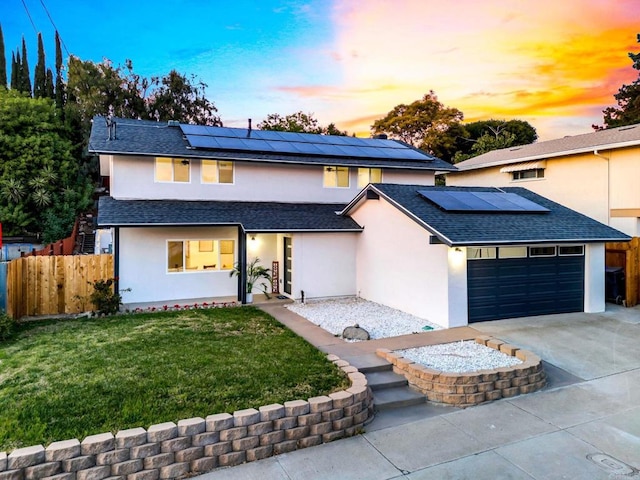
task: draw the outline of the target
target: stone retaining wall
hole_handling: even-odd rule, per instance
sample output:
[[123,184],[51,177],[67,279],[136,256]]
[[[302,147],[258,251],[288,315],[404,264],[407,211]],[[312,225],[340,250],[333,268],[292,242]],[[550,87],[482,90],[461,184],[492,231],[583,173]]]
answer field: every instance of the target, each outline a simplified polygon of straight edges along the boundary
[[438,371],[413,362],[388,349],[378,349],[377,354],[393,364],[394,372],[404,376],[412,387],[425,395],[429,401],[461,407],[465,407],[499,399],[536,391],[544,387],[546,379],[541,360],[537,355],[489,336],[476,337],[476,342],[522,360],[522,363],[515,366],[499,368],[468,373],[458,373]]
[[147,429],[139,428],[89,436],[81,442],[77,439],[55,442],[45,448],[41,445],[17,449],[10,453],[0,452],[0,480],[161,480],[179,478],[209,471],[219,467],[236,465],[358,434],[373,412],[372,394],[364,374],[334,355],[328,355],[329,359],[347,374],[351,382],[350,388],[323,396],[263,406],[234,412],[211,415],[206,418],[194,418],[154,425]]

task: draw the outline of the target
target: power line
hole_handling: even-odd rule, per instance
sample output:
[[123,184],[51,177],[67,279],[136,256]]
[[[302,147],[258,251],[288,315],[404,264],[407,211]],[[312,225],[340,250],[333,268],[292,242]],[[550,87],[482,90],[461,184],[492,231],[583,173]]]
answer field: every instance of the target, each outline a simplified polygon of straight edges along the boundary
[[32,18],[28,8],[25,2],[25,0],[22,0],[22,3],[24,7],[28,17],[36,35],[38,34],[38,32],[34,22]]
[[[65,44],[60,33],[51,16],[43,0],[39,0],[50,21],[55,30],[58,34],[61,43],[68,56],[70,56],[70,53]],[[22,1],[24,5],[24,0],[22,0]]]

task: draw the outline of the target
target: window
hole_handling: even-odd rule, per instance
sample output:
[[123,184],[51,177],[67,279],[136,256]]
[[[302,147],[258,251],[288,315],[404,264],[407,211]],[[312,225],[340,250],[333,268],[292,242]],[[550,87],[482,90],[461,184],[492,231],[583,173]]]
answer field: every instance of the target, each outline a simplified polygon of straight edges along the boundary
[[522,180],[529,179],[544,178],[544,169],[540,168],[535,169],[516,171],[512,172],[512,180]]
[[234,180],[234,164],[230,161],[206,160],[201,160],[201,182],[208,184],[232,184]]
[[530,257],[548,257],[556,255],[556,246],[548,246],[546,247],[529,247],[529,253]]
[[571,246],[559,246],[559,256],[580,256],[584,255],[584,245],[573,245]]
[[188,183],[190,180],[190,160],[185,159],[162,157],[156,157],[155,164],[155,182],[181,182]]
[[381,169],[377,168],[358,168],[358,188],[363,188],[370,183],[378,183],[382,182],[382,173]]
[[517,247],[499,247],[498,254],[499,258],[527,258],[527,246],[519,246]]
[[235,262],[235,249],[234,240],[172,240],[167,242],[167,271],[171,273],[180,272],[206,271],[217,270],[231,270]]
[[324,175],[323,184],[325,188],[349,188],[349,167],[324,166]]
[[486,259],[496,259],[496,247],[467,247],[467,260]]

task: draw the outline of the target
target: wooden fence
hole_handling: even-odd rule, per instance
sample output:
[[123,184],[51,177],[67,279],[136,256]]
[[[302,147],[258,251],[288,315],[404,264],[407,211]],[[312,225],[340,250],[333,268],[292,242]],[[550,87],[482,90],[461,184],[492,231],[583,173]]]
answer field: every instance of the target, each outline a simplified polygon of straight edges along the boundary
[[7,313],[14,318],[29,316],[81,313],[92,309],[93,305],[89,302],[88,297],[93,291],[91,283],[97,280],[113,278],[114,274],[113,254],[103,254],[100,255],[50,256],[29,256],[10,261],[7,272]]
[[627,307],[632,307],[638,304],[640,297],[640,237],[633,237],[630,242],[618,242],[606,244],[606,267],[623,267],[625,270],[625,285],[626,293],[625,298]]

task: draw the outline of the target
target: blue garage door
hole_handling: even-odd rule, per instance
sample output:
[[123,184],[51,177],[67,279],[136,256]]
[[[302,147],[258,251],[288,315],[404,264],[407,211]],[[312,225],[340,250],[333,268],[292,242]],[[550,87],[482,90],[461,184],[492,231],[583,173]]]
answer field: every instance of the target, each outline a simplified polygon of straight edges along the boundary
[[469,322],[475,322],[527,316],[584,311],[584,256],[549,256],[551,257],[501,258],[490,258],[479,260],[471,260],[467,261],[468,283],[468,306]]

